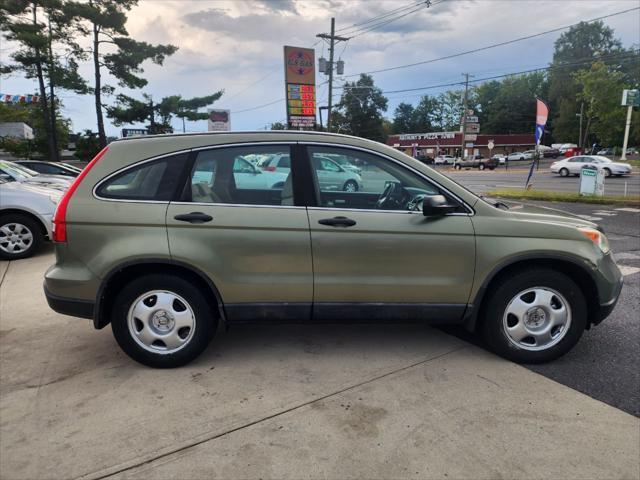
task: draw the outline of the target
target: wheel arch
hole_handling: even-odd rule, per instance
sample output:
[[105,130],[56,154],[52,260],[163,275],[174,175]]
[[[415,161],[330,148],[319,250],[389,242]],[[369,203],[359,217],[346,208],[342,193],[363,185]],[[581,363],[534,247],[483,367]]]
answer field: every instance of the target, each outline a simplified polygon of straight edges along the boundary
[[0,218],[5,215],[13,214],[17,214],[25,216],[31,219],[36,222],[39,227],[42,234],[45,239],[48,238],[49,234],[46,226],[43,222],[42,219],[35,214],[29,211],[15,208],[8,208],[0,210]]
[[127,262],[112,269],[104,278],[97,294],[93,320],[95,329],[102,329],[110,323],[112,308],[115,297],[126,283],[132,279],[143,275],[157,273],[165,275],[173,275],[189,280],[198,286],[203,292],[213,311],[217,312],[220,320],[224,322],[226,318],[223,301],[218,289],[208,276],[196,267],[187,263],[168,259],[143,259],[143,260]]
[[518,257],[507,261],[495,267],[482,283],[464,315],[464,325],[467,330],[472,331],[476,330],[481,320],[481,315],[492,287],[504,279],[512,275],[516,272],[530,268],[546,268],[558,271],[570,277],[581,289],[587,302],[588,317],[587,322],[587,330],[596,319],[600,307],[598,290],[594,275],[584,263],[571,257],[561,254],[555,255],[546,254],[542,256],[536,255]]

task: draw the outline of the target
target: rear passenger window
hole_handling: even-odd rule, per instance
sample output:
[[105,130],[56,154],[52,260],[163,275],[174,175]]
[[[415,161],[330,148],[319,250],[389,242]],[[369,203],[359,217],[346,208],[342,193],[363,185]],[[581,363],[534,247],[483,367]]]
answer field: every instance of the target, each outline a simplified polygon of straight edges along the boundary
[[252,146],[248,147],[239,147],[219,148],[198,152],[182,199],[199,203],[250,205],[294,205],[291,170],[275,171],[258,167],[265,158],[289,158],[289,146]]
[[[178,179],[187,159],[187,154],[180,154],[136,166],[116,175],[100,185],[96,193],[101,197],[110,199],[167,201],[171,200],[178,186]],[[201,172],[206,175],[211,172]]]

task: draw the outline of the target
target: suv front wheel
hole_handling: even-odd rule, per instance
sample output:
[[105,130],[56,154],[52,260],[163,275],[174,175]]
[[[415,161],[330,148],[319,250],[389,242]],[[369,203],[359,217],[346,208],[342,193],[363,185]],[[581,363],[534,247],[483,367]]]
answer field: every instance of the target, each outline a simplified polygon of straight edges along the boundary
[[121,348],[133,359],[145,365],[158,368],[172,368],[187,364],[205,350],[217,329],[217,320],[202,292],[189,282],[179,277],[159,275],[148,275],[136,279],[125,286],[116,297],[111,321],[113,334]]
[[558,358],[566,353],[577,343],[585,329],[587,316],[586,302],[583,293],[573,280],[560,272],[549,269],[535,269],[521,272],[505,278],[496,286],[488,300],[483,313],[483,334],[486,341],[496,353],[508,359],[521,363],[544,363]]

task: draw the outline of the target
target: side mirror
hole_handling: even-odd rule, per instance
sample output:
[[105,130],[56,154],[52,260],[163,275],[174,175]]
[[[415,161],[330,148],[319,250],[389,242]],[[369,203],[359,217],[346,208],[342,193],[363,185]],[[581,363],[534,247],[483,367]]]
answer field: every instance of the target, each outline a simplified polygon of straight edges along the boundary
[[424,197],[423,204],[423,215],[426,217],[434,217],[443,216],[450,213],[453,213],[457,210],[458,206],[454,204],[449,204],[445,196],[441,195],[429,195]]
[[10,175],[4,173],[0,173],[0,180],[4,181],[5,182],[10,182],[14,180]]

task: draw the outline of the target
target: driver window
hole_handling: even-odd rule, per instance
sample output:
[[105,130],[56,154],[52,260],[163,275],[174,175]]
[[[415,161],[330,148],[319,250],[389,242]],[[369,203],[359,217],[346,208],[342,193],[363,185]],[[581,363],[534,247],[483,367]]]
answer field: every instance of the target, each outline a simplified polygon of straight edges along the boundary
[[376,210],[392,210],[405,211],[414,209],[413,200],[422,195],[434,195],[442,193],[436,186],[408,169],[388,159],[361,151],[334,147],[323,147],[309,146],[308,150],[312,165],[318,198],[318,205],[322,207]]

